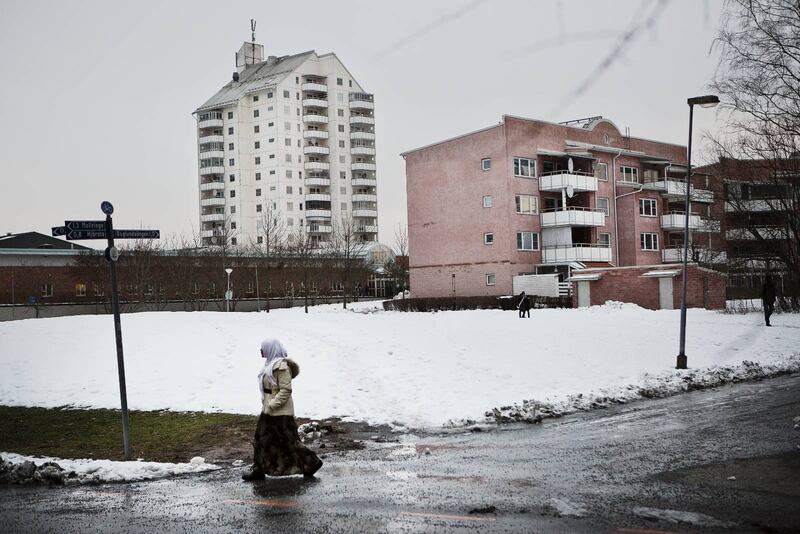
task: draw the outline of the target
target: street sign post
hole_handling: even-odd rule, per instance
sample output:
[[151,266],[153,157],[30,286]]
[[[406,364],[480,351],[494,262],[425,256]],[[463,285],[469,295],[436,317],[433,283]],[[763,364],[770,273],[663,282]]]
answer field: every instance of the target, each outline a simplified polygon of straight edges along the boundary
[[116,264],[119,257],[119,252],[114,243],[114,239],[160,239],[160,232],[156,230],[114,230],[112,216],[114,210],[113,205],[107,201],[101,203],[101,209],[106,216],[105,220],[83,221],[65,221],[64,226],[52,228],[52,236],[65,236],[67,240],[100,239],[106,239],[108,245],[105,251],[105,256],[109,263],[112,289],[112,308],[113,312],[120,393],[123,429],[124,457],[126,461],[131,460],[131,450],[125,374],[119,305],[119,296]]

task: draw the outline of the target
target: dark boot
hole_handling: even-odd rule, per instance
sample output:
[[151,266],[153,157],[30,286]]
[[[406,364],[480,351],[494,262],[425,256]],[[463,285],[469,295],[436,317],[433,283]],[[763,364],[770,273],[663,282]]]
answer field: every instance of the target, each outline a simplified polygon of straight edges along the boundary
[[314,474],[322,467],[323,461],[317,457],[315,462],[309,468],[305,473],[304,471],[304,477],[308,478],[312,478]]
[[260,469],[254,465],[250,472],[248,472],[242,475],[242,479],[245,481],[256,481],[265,479],[265,473]]

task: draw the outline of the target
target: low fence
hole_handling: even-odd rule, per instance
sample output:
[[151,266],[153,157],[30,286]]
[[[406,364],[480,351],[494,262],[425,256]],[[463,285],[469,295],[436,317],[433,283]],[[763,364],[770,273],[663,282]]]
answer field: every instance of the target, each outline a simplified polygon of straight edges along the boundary
[[[0,305],[0,322],[5,321],[38,318],[59,317],[79,315],[99,315],[112,313],[110,303],[101,302],[87,304],[83,303],[78,304],[68,303],[29,305],[31,304]],[[121,313],[131,313],[161,311],[225,311],[225,301],[221,299],[212,299],[189,303],[181,301],[157,302],[127,303],[121,303]],[[231,311],[242,312],[253,312],[259,310],[264,311],[267,307],[267,302],[265,298],[259,299],[238,299],[232,302]],[[269,298],[269,306],[270,310],[277,309],[304,306],[304,297],[290,298]],[[309,297],[309,305],[342,303],[342,296],[331,297]],[[366,297],[360,296],[357,301],[377,300],[370,296]],[[348,297],[348,303],[353,302],[352,298]]]
[[[514,296],[497,297],[493,296],[414,298],[383,301],[384,309],[388,311],[419,312],[454,310],[495,309],[508,310],[517,310],[518,297]],[[528,298],[532,308],[572,308],[572,301],[571,297],[554,297],[536,296],[530,295]]]

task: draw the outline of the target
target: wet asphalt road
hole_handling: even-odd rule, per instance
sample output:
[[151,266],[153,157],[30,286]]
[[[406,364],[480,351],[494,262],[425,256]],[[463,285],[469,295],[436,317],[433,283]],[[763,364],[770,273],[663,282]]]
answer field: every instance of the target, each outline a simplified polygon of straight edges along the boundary
[[[372,445],[365,450],[325,459],[327,463],[313,481],[293,477],[248,484],[240,481],[241,468],[154,482],[56,488],[0,487],[0,532],[422,532],[437,531],[576,532],[800,532],[800,434],[792,429],[791,419],[800,414],[800,374],[626,405],[529,426],[513,426],[487,432],[456,432],[430,437],[405,436],[406,442]],[[469,512],[494,506],[490,513]]]

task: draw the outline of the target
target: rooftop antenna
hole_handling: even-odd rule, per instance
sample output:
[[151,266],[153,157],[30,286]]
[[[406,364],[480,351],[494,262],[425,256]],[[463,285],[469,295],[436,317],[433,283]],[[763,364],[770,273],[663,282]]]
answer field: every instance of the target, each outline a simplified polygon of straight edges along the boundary
[[256,38],[255,35],[256,25],[256,21],[255,19],[251,19],[251,47],[252,51],[253,65],[255,62],[255,42]]

